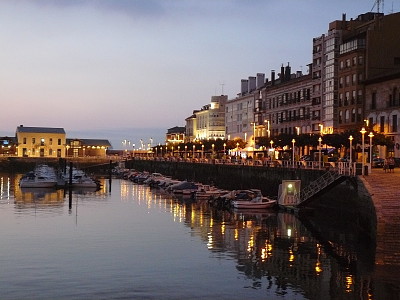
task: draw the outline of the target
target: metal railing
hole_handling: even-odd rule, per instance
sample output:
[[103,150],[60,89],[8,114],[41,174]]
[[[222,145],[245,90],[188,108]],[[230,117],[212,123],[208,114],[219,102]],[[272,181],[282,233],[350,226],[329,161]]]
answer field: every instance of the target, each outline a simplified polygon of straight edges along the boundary
[[325,173],[320,177],[314,181],[312,182],[306,187],[300,191],[300,200],[299,204],[300,204],[316,194],[334,182],[338,179],[343,176],[343,175],[334,170],[330,170]]

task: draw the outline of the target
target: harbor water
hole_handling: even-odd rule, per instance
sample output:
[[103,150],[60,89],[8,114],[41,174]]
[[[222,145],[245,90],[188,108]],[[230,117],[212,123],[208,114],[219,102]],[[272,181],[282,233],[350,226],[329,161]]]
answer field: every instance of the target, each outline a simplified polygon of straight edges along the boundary
[[[21,190],[18,186],[19,175],[0,174],[0,237],[1,241],[0,262],[0,299],[300,299],[398,299],[396,291],[374,277],[374,243],[349,225],[330,227],[319,218],[313,221],[312,216],[306,222],[288,213],[269,211],[243,211],[219,210],[209,206],[207,201],[172,197],[167,193],[121,179],[103,180],[101,190],[75,190],[70,194],[63,190],[35,189]],[[342,220],[346,223],[346,216],[341,215]]]

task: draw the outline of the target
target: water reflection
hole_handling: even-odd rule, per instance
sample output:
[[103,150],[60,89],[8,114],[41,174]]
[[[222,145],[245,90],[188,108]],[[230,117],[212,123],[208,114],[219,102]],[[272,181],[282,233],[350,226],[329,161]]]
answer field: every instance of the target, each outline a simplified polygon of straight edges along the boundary
[[[355,224],[355,217],[350,214],[335,215],[332,211],[318,211],[321,213],[308,215],[300,219],[291,214],[252,210],[235,210],[231,211],[219,210],[209,206],[207,201],[195,201],[189,198],[176,198],[160,190],[152,190],[146,186],[133,184],[128,181],[114,180],[112,192],[117,195],[116,199],[129,208],[131,203],[142,207],[149,212],[161,212],[173,221],[185,227],[193,238],[201,242],[217,265],[220,260],[234,262],[240,283],[243,288],[265,292],[266,296],[273,294],[278,298],[293,299],[384,299],[399,299],[395,288],[390,294],[382,289],[382,284],[378,283],[374,271],[375,244],[365,236]],[[19,176],[0,176],[0,204],[14,205],[14,211],[19,215],[36,213],[57,214],[65,213],[69,200],[69,194],[61,190],[20,190],[18,186]],[[94,205],[110,204],[110,185],[109,180],[103,180],[101,191],[71,190],[72,210],[78,217],[78,203],[89,202]],[[114,219],[112,223],[119,224]]]
[[[360,243],[362,238],[356,228],[349,228],[345,230],[330,228],[326,230],[324,222],[319,219],[320,228],[313,227],[309,221],[307,227],[293,214],[259,211],[227,211],[217,210],[209,207],[207,201],[196,201],[168,196],[156,190],[149,194],[148,189],[142,186],[133,186],[139,203],[144,199],[148,200],[147,206],[155,205],[161,208],[160,202],[164,202],[174,221],[182,223],[191,228],[192,234],[200,237],[211,252],[218,258],[232,259],[237,262],[237,270],[253,282],[243,287],[247,288],[272,290],[277,296],[293,297],[293,293],[308,299],[380,299],[373,296],[371,277],[371,273],[374,260],[374,244]],[[331,211],[331,217],[340,219],[344,223],[353,221],[345,216],[334,216]],[[358,241],[354,241],[354,236],[358,237]]]

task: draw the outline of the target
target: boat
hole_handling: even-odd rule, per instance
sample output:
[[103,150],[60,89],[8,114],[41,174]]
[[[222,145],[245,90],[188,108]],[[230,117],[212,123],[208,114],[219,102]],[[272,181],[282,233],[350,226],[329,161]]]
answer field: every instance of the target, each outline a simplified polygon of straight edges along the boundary
[[21,188],[52,188],[56,187],[57,183],[57,177],[53,168],[46,165],[38,165],[34,170],[29,172],[23,176],[20,180],[19,184]]
[[225,190],[219,189],[215,187],[213,187],[209,185],[200,185],[199,184],[198,189],[195,194],[196,199],[213,199],[226,194],[228,192]]
[[[72,187],[81,188],[98,188],[100,184],[95,180],[89,176],[83,171],[79,169],[73,168],[72,171],[72,176],[71,185]],[[70,173],[68,168],[66,173],[65,180],[65,185],[69,185],[70,183]]]
[[239,209],[266,209],[275,207],[277,203],[276,200],[272,200],[267,198],[268,197],[262,197],[261,200],[257,198],[250,200],[241,200],[233,201],[232,204],[234,208]]
[[232,206],[237,209],[263,209],[272,208],[277,204],[276,200],[269,199],[269,198],[262,195],[260,190],[252,189],[250,190],[242,191],[235,195],[235,199],[232,202]]

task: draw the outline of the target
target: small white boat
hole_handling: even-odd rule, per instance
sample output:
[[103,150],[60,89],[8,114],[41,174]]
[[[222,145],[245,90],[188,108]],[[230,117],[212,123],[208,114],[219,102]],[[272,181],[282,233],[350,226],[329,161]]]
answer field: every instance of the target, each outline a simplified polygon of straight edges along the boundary
[[[243,193],[236,194],[235,198],[232,202],[232,206],[235,208],[240,209],[262,209],[273,208],[276,204],[276,200],[269,199],[268,197],[263,197],[260,190],[253,189],[251,190],[246,191],[246,193],[241,192]],[[244,195],[247,197],[240,198],[239,195]]]

